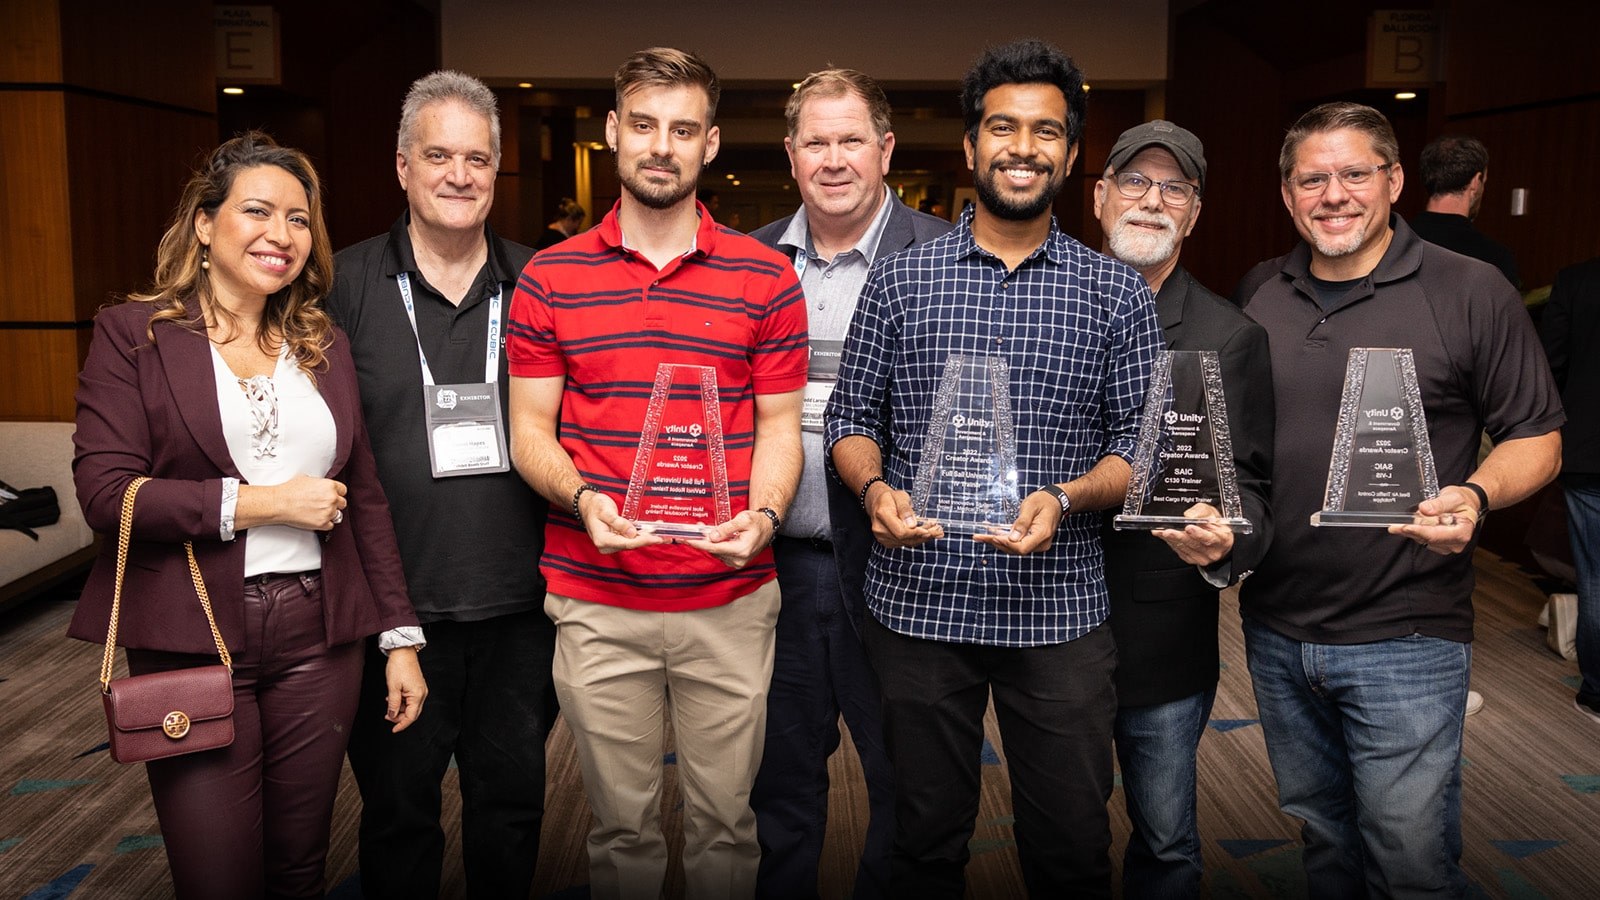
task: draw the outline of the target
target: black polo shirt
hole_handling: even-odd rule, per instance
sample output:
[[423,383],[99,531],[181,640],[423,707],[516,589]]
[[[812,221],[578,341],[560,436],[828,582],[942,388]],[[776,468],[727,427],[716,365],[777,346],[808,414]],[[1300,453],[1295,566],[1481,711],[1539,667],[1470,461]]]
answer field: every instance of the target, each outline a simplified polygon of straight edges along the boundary
[[1440,487],[1464,481],[1476,470],[1480,430],[1497,442],[1539,436],[1560,428],[1565,417],[1543,350],[1517,292],[1489,266],[1422,241],[1398,216],[1390,215],[1395,238],[1374,271],[1355,285],[1337,308],[1324,312],[1309,273],[1310,249],[1302,242],[1289,255],[1257,265],[1240,286],[1247,313],[1268,331],[1277,414],[1270,496],[1275,535],[1265,558],[1240,590],[1243,613],[1295,641],[1335,644],[1365,643],[1418,633],[1462,642],[1472,640],[1472,553],[1442,556],[1381,528],[1310,527],[1309,516],[1322,508],[1349,350],[1356,347],[1412,348]]
[[[336,254],[336,282],[324,305],[349,338],[359,377],[363,407],[380,478],[390,504],[410,597],[421,621],[474,621],[541,608],[546,588],[537,566],[542,549],[546,505],[515,472],[433,479],[424,424],[423,387],[417,344],[398,287],[397,274],[409,272],[419,335],[436,383],[478,382],[484,377],[489,299],[503,287],[502,318],[508,313],[516,278],[532,255],[532,249],[500,238],[485,226],[489,257],[458,308],[429,285],[418,270],[407,229],[408,215],[402,215],[389,232],[354,245]],[[507,402],[506,360],[502,349],[499,378],[503,415]]]

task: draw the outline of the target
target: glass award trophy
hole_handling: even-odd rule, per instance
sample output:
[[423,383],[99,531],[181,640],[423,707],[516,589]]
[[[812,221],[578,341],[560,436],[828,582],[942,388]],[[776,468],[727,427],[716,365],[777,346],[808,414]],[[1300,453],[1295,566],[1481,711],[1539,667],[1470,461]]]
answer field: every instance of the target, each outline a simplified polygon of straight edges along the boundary
[[661,362],[657,370],[621,515],[643,531],[670,537],[701,539],[705,529],[732,519],[716,371],[713,367]]
[[1418,522],[1416,511],[1420,502],[1438,495],[1439,488],[1413,355],[1411,349],[1353,348],[1349,355],[1323,509],[1310,517],[1312,526],[1382,527]]
[[[1157,358],[1145,400],[1134,463],[1122,512],[1112,519],[1116,530],[1152,530],[1208,522],[1226,525],[1235,532],[1251,534],[1252,524],[1243,517],[1218,353],[1214,351],[1165,351]],[[1221,516],[1203,519],[1185,518],[1184,511],[1200,502],[1216,507]]]
[[1008,533],[1016,518],[1020,504],[1015,439],[1009,390],[1009,372],[1005,357],[953,354],[947,359],[936,396],[912,493],[912,502],[920,525],[940,525],[947,534]]

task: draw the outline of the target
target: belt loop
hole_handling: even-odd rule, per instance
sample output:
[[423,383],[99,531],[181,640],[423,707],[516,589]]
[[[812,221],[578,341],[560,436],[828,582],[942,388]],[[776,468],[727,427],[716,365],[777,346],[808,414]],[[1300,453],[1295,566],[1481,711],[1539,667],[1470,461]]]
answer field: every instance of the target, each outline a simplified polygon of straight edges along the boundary
[[297,576],[301,584],[304,593],[308,596],[312,593],[314,586],[314,581],[311,574],[303,572]]

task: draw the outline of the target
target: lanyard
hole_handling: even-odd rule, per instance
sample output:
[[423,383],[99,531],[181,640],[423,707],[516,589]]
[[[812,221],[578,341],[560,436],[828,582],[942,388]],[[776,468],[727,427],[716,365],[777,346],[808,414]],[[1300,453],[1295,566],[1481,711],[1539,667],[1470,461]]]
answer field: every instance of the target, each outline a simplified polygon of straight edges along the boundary
[[[499,286],[489,303],[488,335],[486,352],[485,383],[496,383],[498,375],[498,360],[500,348],[500,321],[503,291],[503,286]],[[421,344],[415,316],[413,298],[409,283],[409,273],[402,272],[397,275],[400,290],[407,314],[416,339],[424,385],[436,384]]]

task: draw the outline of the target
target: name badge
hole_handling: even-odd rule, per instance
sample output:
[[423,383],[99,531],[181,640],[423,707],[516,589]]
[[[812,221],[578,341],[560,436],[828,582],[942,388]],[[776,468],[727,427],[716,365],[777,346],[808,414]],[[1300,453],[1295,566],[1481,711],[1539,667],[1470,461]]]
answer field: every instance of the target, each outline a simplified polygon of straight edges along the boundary
[[423,389],[426,425],[432,475],[436,478],[506,472],[509,468],[506,434],[499,401],[499,385],[492,383],[477,383],[425,385]]
[[823,433],[823,413],[836,384],[842,355],[843,341],[811,340],[809,350],[808,380],[803,393],[802,431],[818,434]]

